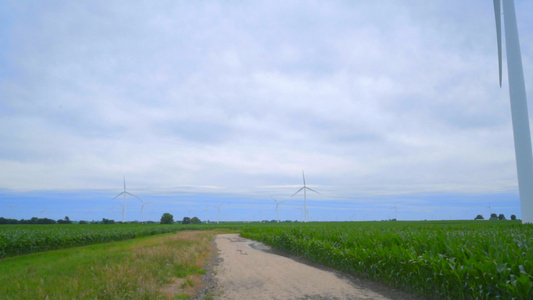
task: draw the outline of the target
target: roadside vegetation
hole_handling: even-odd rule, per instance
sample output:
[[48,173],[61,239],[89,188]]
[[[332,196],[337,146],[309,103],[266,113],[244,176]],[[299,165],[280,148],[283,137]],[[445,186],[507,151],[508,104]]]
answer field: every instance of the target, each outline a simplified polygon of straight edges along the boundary
[[210,258],[210,240],[218,231],[182,231],[175,233],[139,238],[127,241],[115,242],[7,258],[0,260],[0,294],[3,299],[186,299],[195,294],[202,285],[200,276],[205,273],[204,267]]
[[263,242],[276,248],[350,273],[387,284],[428,298],[439,299],[533,299],[533,224],[523,225],[516,221],[493,222],[465,221],[423,222],[366,222],[344,223],[309,223],[298,226],[278,224],[263,226],[247,226],[242,231],[242,236]]
[[0,226],[0,258],[53,250],[90,245],[94,244],[125,240],[154,235],[180,231],[181,230],[200,230],[220,228],[237,228],[241,227],[230,224],[191,225],[174,224],[170,225],[154,224],[138,224],[75,224],[61,225],[57,224],[49,225],[4,225]]

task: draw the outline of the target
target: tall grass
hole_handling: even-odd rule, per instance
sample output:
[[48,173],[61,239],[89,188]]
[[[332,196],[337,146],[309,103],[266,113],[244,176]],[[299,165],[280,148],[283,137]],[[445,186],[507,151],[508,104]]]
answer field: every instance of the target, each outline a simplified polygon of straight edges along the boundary
[[133,240],[88,246],[7,258],[0,260],[0,294],[2,299],[148,299],[187,298],[195,293],[199,286],[194,284],[202,282],[196,277],[205,272],[202,268],[207,262],[210,238],[216,233],[213,231],[195,231],[141,238]]
[[0,258],[45,251],[82,246],[100,243],[123,240],[152,235],[174,232],[187,229],[206,229],[200,225],[171,225],[149,224],[124,224],[102,225],[85,224],[81,225],[75,224],[67,225],[6,225],[0,226]]

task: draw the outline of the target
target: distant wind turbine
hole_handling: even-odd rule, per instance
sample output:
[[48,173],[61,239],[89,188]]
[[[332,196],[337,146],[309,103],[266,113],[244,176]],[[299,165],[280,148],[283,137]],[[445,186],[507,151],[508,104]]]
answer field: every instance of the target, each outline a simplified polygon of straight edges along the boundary
[[294,208],[300,210],[301,213],[300,218],[303,223],[303,209],[305,208],[301,207],[296,207],[298,208]]
[[47,213],[48,209],[44,208],[42,210],[41,208],[41,213],[45,218],[46,216],[46,211]]
[[9,207],[11,211],[11,217],[13,218],[14,217],[13,210],[18,206],[10,205],[9,206]]
[[213,207],[217,208],[217,224],[219,224],[220,220],[220,207],[224,205],[225,204],[220,204],[217,206],[213,205]]
[[[522,220],[525,223],[533,223],[533,160],[526,93],[519,40],[515,9],[514,0],[503,0],[503,16],[504,22],[507,63],[511,109],[518,180],[519,193],[521,202]],[[502,63],[501,0],[493,0],[495,13],[498,50],[499,78],[500,88],[502,81]]]
[[306,190],[309,190],[319,194],[318,192],[306,186],[304,171],[302,169],[303,183],[303,187],[301,188],[295,193],[290,197],[292,197],[297,194],[301,191],[303,190],[304,194],[304,213],[305,219],[304,217],[304,222],[307,222],[308,210],[307,211],[306,198]]
[[141,223],[144,223],[144,206],[148,204],[149,204],[154,202],[144,202],[140,199],[138,200],[140,200],[142,205],[141,208],[141,214],[142,218]]
[[134,197],[142,201],[140,198],[126,191],[126,189],[125,176],[123,177],[124,183],[124,191],[119,194],[112,199],[115,199],[122,195],[124,200],[123,201],[123,205],[122,210],[123,220],[121,221],[125,222],[125,218],[126,200],[126,196],[129,195]]
[[281,204],[287,202],[287,200],[283,201],[279,201],[272,197],[271,197],[276,203],[276,210],[277,216],[277,220],[278,224],[280,222],[279,211],[279,204]]
[[206,212],[206,224],[209,224],[209,214],[208,205],[205,210],[202,211]]

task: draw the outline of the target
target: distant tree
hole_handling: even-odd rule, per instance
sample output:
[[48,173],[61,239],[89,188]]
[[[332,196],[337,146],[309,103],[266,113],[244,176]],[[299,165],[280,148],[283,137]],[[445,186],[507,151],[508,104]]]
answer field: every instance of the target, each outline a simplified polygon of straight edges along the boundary
[[503,215],[505,214],[500,214],[498,217],[499,220],[506,220],[505,216]]
[[484,220],[484,217],[482,215],[478,214],[475,219],[476,220]]
[[114,224],[115,222],[114,220],[110,220],[110,219],[103,218],[102,221],[103,224]]
[[496,213],[492,213],[490,219],[491,220],[498,220],[498,217]]
[[82,220],[81,221],[80,219],[79,224],[86,224],[89,222]]
[[202,222],[199,218],[195,216],[195,218],[194,216],[191,220],[191,224],[201,224]]
[[512,219],[510,220],[516,220],[516,215],[512,214],[510,218]]
[[55,224],[58,223],[54,220],[47,218],[38,218],[36,222],[36,224]]
[[172,215],[169,213],[164,213],[161,218],[160,223],[161,224],[173,224],[174,222],[173,215]]
[[73,222],[71,221],[70,220],[68,216],[66,216],[64,220],[61,220],[61,219],[57,221],[57,223],[62,224],[70,224]]
[[191,224],[191,218],[187,217],[184,217],[182,221],[182,224]]

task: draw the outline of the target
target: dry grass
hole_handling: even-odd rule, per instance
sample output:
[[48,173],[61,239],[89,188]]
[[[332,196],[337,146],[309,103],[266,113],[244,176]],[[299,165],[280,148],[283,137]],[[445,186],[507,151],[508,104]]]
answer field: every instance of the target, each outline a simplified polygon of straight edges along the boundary
[[186,299],[195,294],[202,286],[201,275],[206,271],[202,268],[208,263],[211,253],[210,240],[219,231],[185,231],[175,234],[144,238],[128,241],[37,254],[0,260],[0,266],[4,271],[0,278],[3,284],[0,288],[0,294],[5,296],[4,299],[46,299],[47,297],[55,299]]

